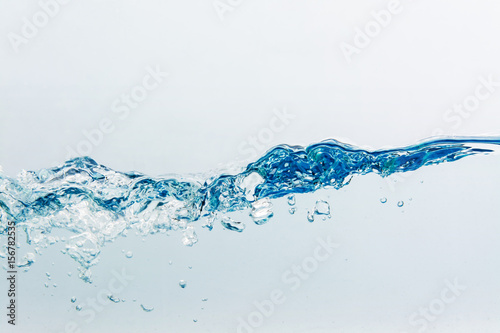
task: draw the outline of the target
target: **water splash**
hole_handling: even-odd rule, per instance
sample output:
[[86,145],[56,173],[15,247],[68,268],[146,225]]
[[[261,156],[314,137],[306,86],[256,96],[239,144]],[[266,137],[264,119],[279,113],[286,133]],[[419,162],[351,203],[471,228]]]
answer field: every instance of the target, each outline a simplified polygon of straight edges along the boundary
[[[414,171],[424,166],[446,162],[452,162],[468,156],[493,152],[500,143],[500,138],[466,138],[462,139],[438,139],[399,149],[368,151],[333,140],[326,141],[306,147],[282,145],[275,147],[237,174],[222,174],[201,180],[182,177],[155,178],[136,172],[121,172],[115,171],[87,157],[72,159],[60,166],[36,171],[23,171],[16,179],[0,174],[0,235],[6,233],[8,221],[15,221],[17,227],[25,232],[27,241],[39,253],[41,249],[57,243],[63,244],[63,252],[71,257],[80,264],[80,276],[84,281],[91,282],[90,268],[98,263],[100,254],[105,244],[133,229],[139,234],[143,235],[181,230],[184,245],[192,246],[198,239],[192,223],[202,219],[207,220],[202,225],[211,231],[216,220],[227,229],[240,232],[244,230],[245,224],[232,219],[223,213],[248,209],[256,225],[266,223],[273,216],[271,199],[287,196],[290,204],[295,205],[295,194],[313,192],[322,188],[340,189],[348,184],[354,175],[373,173],[386,177],[394,173]],[[20,261],[20,267],[28,267],[36,260],[33,254]]]

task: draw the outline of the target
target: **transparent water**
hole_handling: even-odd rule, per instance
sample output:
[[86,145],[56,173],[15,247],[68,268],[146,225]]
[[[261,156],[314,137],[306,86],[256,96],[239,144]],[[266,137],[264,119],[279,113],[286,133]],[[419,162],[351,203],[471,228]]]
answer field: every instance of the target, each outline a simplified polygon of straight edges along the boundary
[[[19,268],[18,329],[28,332],[106,332],[114,329],[126,332],[147,331],[202,332],[412,332],[423,331],[448,332],[470,332],[478,323],[494,332],[500,327],[498,316],[500,238],[499,173],[500,158],[496,151],[500,141],[494,137],[433,140],[406,148],[369,152],[331,140],[305,148],[281,146],[275,148],[244,169],[230,174],[201,175],[195,177],[171,176],[154,179],[136,172],[125,173],[112,170],[88,158],[73,159],[58,167],[20,174],[16,179],[2,174],[0,181],[1,244],[6,244],[5,234],[8,221],[15,221],[18,229],[18,264]],[[8,290],[3,278],[0,287]],[[6,263],[4,246],[1,260]]]

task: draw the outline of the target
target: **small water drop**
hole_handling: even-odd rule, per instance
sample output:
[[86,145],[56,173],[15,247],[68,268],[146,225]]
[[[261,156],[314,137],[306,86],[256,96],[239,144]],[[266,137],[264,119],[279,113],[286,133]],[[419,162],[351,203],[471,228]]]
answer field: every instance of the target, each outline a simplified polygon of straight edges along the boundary
[[315,207],[314,212],[316,215],[326,215],[330,217],[330,207],[329,203],[323,200],[318,200],[316,203]]
[[53,284],[53,287],[57,288],[57,284]]
[[147,307],[142,304],[141,303],[141,308],[146,312],[150,312],[154,310],[154,307]]
[[312,223],[313,221],[314,223],[314,215],[309,211],[308,210],[307,216],[307,220]]
[[187,284],[188,283],[184,280],[180,280],[179,282],[179,286],[182,288],[185,288]]
[[171,261],[169,261],[169,265],[172,265],[174,263]]
[[133,257],[133,252],[132,251],[128,251],[126,254],[126,257],[130,259],[131,258]]
[[49,286],[46,282],[44,285],[47,289]]
[[381,198],[380,201],[380,202],[384,204],[385,203],[387,202],[387,198],[383,197],[385,198]]
[[296,210],[296,208],[295,207],[291,207],[289,210],[289,212],[291,215],[295,214]]
[[115,303],[119,303],[120,301],[121,300],[117,297],[112,295],[109,295],[107,296],[109,300]]
[[399,201],[397,204],[398,207],[403,207],[404,205],[404,201]]
[[197,319],[193,319],[194,324],[195,323],[199,321]]
[[208,301],[208,298],[203,298],[202,301],[204,302]]
[[76,308],[77,311],[81,311],[82,310],[82,306],[81,305],[77,305]]
[[226,216],[221,219],[221,223],[223,226],[225,228],[232,231],[242,232],[245,228],[245,224],[242,222],[240,222],[236,221],[229,217]]
[[292,195],[289,195],[287,199],[288,199],[288,203],[290,206],[294,206],[296,203],[296,198],[294,194],[290,194]]
[[193,267],[192,266],[188,266],[188,269],[192,269]]
[[76,297],[72,297],[71,299],[71,303],[74,303],[78,300],[77,299]]

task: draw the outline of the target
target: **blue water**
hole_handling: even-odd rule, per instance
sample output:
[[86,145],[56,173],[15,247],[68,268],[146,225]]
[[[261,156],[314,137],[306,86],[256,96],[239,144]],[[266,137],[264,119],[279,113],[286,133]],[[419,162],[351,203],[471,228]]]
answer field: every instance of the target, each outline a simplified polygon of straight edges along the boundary
[[[0,234],[6,233],[8,221],[15,221],[17,227],[26,233],[26,241],[38,250],[56,243],[64,243],[64,252],[80,264],[81,268],[80,278],[87,282],[91,282],[90,268],[99,262],[101,252],[106,243],[110,242],[132,230],[141,235],[178,231],[183,233],[182,243],[192,247],[198,240],[195,228],[204,227],[211,230],[215,223],[220,223],[224,228],[237,232],[245,231],[245,223],[223,215],[228,212],[247,210],[253,221],[259,225],[266,223],[273,217],[272,200],[288,195],[290,214],[294,213],[294,194],[312,192],[324,188],[340,189],[348,184],[353,176],[375,173],[385,178],[392,174],[413,171],[425,166],[447,162],[453,162],[469,156],[494,152],[500,144],[500,138],[483,138],[441,139],[428,141],[404,148],[368,151],[333,140],[329,140],[306,147],[281,145],[274,148],[236,174],[220,174],[204,179],[192,179],[181,176],[153,178],[138,172],[119,172],[100,164],[88,157],[72,159],[59,166],[35,171],[24,171],[15,179],[0,174]],[[315,216],[331,216],[328,203],[320,201],[303,222],[313,222]],[[28,267],[34,262],[29,254],[20,260],[19,267]]]

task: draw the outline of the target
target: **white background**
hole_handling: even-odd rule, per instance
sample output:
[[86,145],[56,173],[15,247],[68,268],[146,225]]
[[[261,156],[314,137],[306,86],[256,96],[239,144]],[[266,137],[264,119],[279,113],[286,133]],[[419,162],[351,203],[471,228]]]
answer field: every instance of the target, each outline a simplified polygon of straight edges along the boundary
[[[110,118],[116,127],[89,154],[99,162],[120,170],[139,170],[150,174],[198,172],[209,170],[241,158],[238,145],[268,126],[274,108],[286,108],[296,116],[289,126],[265,145],[266,149],[281,143],[306,145],[328,138],[335,138],[372,148],[407,145],[431,136],[439,127],[447,134],[473,135],[498,134],[500,121],[500,89],[484,102],[457,128],[443,119],[446,110],[473,93],[480,77],[492,75],[500,82],[500,44],[496,42],[500,27],[500,5],[495,1],[401,1],[399,14],[348,64],[340,48],[342,42],[353,44],[356,27],[362,29],[373,19],[370,12],[386,9],[389,1],[243,1],[221,19],[211,1],[70,1],[33,37],[15,51],[8,37],[9,32],[21,35],[24,16],[30,20],[41,9],[36,1],[2,1],[0,5],[0,129],[0,162],[6,173],[13,176],[22,169],[37,169],[65,161],[68,147],[75,148],[85,137],[82,132],[97,128],[102,118]],[[122,121],[112,110],[112,102],[142,82],[148,66],[160,68],[171,75]]]
[[[372,12],[388,8],[388,1],[233,1],[232,10],[220,15],[211,0],[171,1],[70,1],[33,36],[17,48],[12,45],[12,33],[22,36],[23,25],[41,10],[38,1],[0,1],[0,164],[10,177],[24,169],[35,170],[64,162],[69,146],[74,150],[103,119],[109,118],[115,127],[93,146],[90,155],[100,163],[122,171],[135,170],[150,174],[203,172],[249,158],[238,147],[269,128],[275,109],[286,109],[296,117],[262,146],[257,155],[280,143],[307,145],[331,137],[372,149],[410,145],[441,132],[450,135],[500,135],[500,86],[458,125],[444,119],[449,109],[473,95],[483,76],[500,82],[500,4],[496,1],[417,1],[401,0],[399,13],[348,62],[341,49],[342,42],[354,45],[356,30],[373,21]],[[381,332],[417,331],[408,322],[408,316],[440,295],[445,279],[463,278],[472,298],[461,298],[432,328],[437,332],[480,329],[484,332],[498,331],[499,323],[491,318],[498,312],[498,255],[498,211],[494,165],[481,166],[486,159],[480,159],[454,174],[446,168],[433,175],[434,188],[419,191],[405,189],[419,183],[420,178],[404,183],[389,203],[394,210],[396,201],[422,198],[406,216],[415,226],[398,234],[400,210],[382,213],[378,199],[390,192],[382,180],[366,182],[383,190],[369,195],[361,184],[343,198],[337,193],[338,224],[333,231],[319,225],[310,230],[305,220],[305,205],[292,230],[282,218],[276,226],[254,227],[222,243],[224,236],[202,233],[208,243],[192,248],[200,256],[178,255],[183,267],[198,259],[200,281],[206,273],[215,279],[193,298],[200,299],[210,290],[214,306],[205,316],[188,310],[191,301],[176,293],[178,276],[167,275],[166,257],[154,255],[175,246],[177,238],[157,238],[152,246],[134,245],[136,265],[160,261],[157,275],[138,277],[131,291],[148,285],[144,295],[160,295],[164,298],[147,300],[156,310],[147,314],[130,305],[131,294],[126,309],[111,306],[83,331],[114,328],[163,332],[167,326],[178,331],[234,332],[238,317],[253,312],[252,301],[265,298],[273,288],[286,288],[280,280],[282,271],[311,253],[317,236],[333,233],[344,243],[342,253],[307,287],[260,329],[264,332],[312,331]],[[25,298],[21,320],[31,329],[60,332],[67,320],[78,318],[68,298],[84,284],[77,279],[70,287],[61,280],[68,268],[51,268],[51,258],[44,257],[24,280],[25,292],[41,298]],[[141,83],[150,66],[170,74],[126,119],[111,111],[113,102]],[[48,268],[59,271],[59,293],[52,301],[40,278]],[[259,241],[266,245],[277,239],[282,252],[268,255],[251,248]],[[169,287],[158,291],[163,275],[171,279]],[[290,244],[302,244],[292,252],[285,249]],[[475,184],[476,170],[485,173]],[[243,257],[244,267],[232,268]],[[350,258],[354,266],[339,266]],[[192,326],[193,317],[200,319],[199,326]],[[424,198],[438,192],[437,200]],[[113,256],[102,259],[111,266]],[[119,247],[109,247],[120,256]],[[250,259],[255,254],[265,262]],[[174,290],[167,299],[165,289]],[[432,228],[445,220],[444,227]]]

